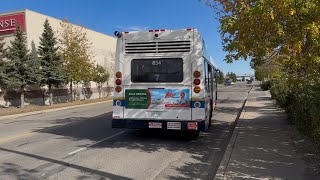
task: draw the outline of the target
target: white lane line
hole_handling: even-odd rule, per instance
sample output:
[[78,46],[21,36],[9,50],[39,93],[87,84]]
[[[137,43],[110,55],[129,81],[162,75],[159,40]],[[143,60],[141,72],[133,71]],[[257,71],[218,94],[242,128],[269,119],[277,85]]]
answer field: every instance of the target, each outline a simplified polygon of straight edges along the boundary
[[94,143],[85,147],[78,149],[72,152],[68,153],[68,155],[72,155],[84,150],[85,150],[91,147],[92,146],[93,146],[102,142],[110,139],[117,136],[122,134],[126,132],[127,131],[123,131],[118,133],[113,135],[101,140]]

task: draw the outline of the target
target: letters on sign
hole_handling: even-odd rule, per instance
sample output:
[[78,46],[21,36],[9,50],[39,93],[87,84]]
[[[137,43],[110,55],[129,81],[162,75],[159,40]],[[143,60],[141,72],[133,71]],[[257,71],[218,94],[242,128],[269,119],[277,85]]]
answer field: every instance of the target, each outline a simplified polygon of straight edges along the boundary
[[21,28],[21,29],[24,33],[25,29],[25,18],[24,13],[18,13],[20,14],[15,14],[0,16],[0,35],[10,34],[14,33],[16,29],[18,24],[20,24]]

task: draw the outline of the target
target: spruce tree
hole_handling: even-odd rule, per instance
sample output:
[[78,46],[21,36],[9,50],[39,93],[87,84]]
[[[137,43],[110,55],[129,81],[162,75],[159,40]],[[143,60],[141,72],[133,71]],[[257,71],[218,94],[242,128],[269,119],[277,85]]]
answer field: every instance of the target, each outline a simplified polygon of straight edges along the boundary
[[5,54],[5,47],[4,49],[5,42],[4,44],[3,39],[4,38],[0,37],[0,87],[2,90],[6,89],[6,88],[8,84],[8,79],[7,75],[5,71],[6,71],[6,67]]
[[24,107],[24,100],[25,88],[30,85],[34,85],[39,83],[41,79],[40,66],[38,59],[32,59],[27,48],[27,42],[26,37],[22,31],[19,23],[14,36],[15,37],[8,48],[7,57],[9,59],[7,73],[10,86],[15,88],[20,86],[20,107]]
[[49,23],[48,19],[45,20],[43,27],[44,25],[44,30],[41,37],[40,38],[40,44],[38,48],[38,53],[40,57],[43,77],[42,78],[42,83],[48,86],[49,98],[49,104],[52,105],[53,103],[53,99],[52,86],[57,86],[61,85],[64,81],[65,77],[63,73],[63,62],[62,58],[60,58],[58,51],[57,40],[54,33],[52,28]]

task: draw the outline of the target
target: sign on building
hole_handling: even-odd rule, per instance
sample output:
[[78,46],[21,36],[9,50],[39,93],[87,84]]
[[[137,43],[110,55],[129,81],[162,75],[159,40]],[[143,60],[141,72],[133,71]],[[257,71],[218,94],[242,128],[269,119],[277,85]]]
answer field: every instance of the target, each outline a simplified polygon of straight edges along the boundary
[[25,29],[25,14],[23,13],[20,13],[16,14],[12,14],[8,15],[0,16],[0,35],[5,35],[14,33],[16,29],[18,24],[22,25],[21,26],[21,29],[24,33]]

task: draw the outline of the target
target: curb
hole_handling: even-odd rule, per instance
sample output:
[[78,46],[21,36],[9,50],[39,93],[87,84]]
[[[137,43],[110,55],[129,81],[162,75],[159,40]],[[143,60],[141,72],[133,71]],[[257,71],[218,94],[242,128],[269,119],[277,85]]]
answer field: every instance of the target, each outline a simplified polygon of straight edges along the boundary
[[114,100],[108,100],[106,101],[96,102],[85,104],[76,105],[63,107],[59,108],[60,107],[56,108],[48,109],[44,110],[34,111],[30,112],[22,113],[11,115],[0,116],[0,120],[2,120],[8,118],[15,118],[25,116],[39,114],[49,112],[61,111],[62,110],[70,109],[82,107],[94,105],[101,104],[109,102],[111,102]]
[[225,172],[232,154],[233,148],[235,144],[237,136],[239,131],[238,122],[240,118],[241,117],[243,116],[245,112],[244,109],[247,103],[249,95],[253,87],[251,87],[246,98],[245,99],[239,112],[233,124],[231,125],[230,130],[231,132],[228,138],[229,139],[229,143],[228,143],[223,156],[221,160],[220,164],[216,173],[213,179],[217,180],[224,179]]

